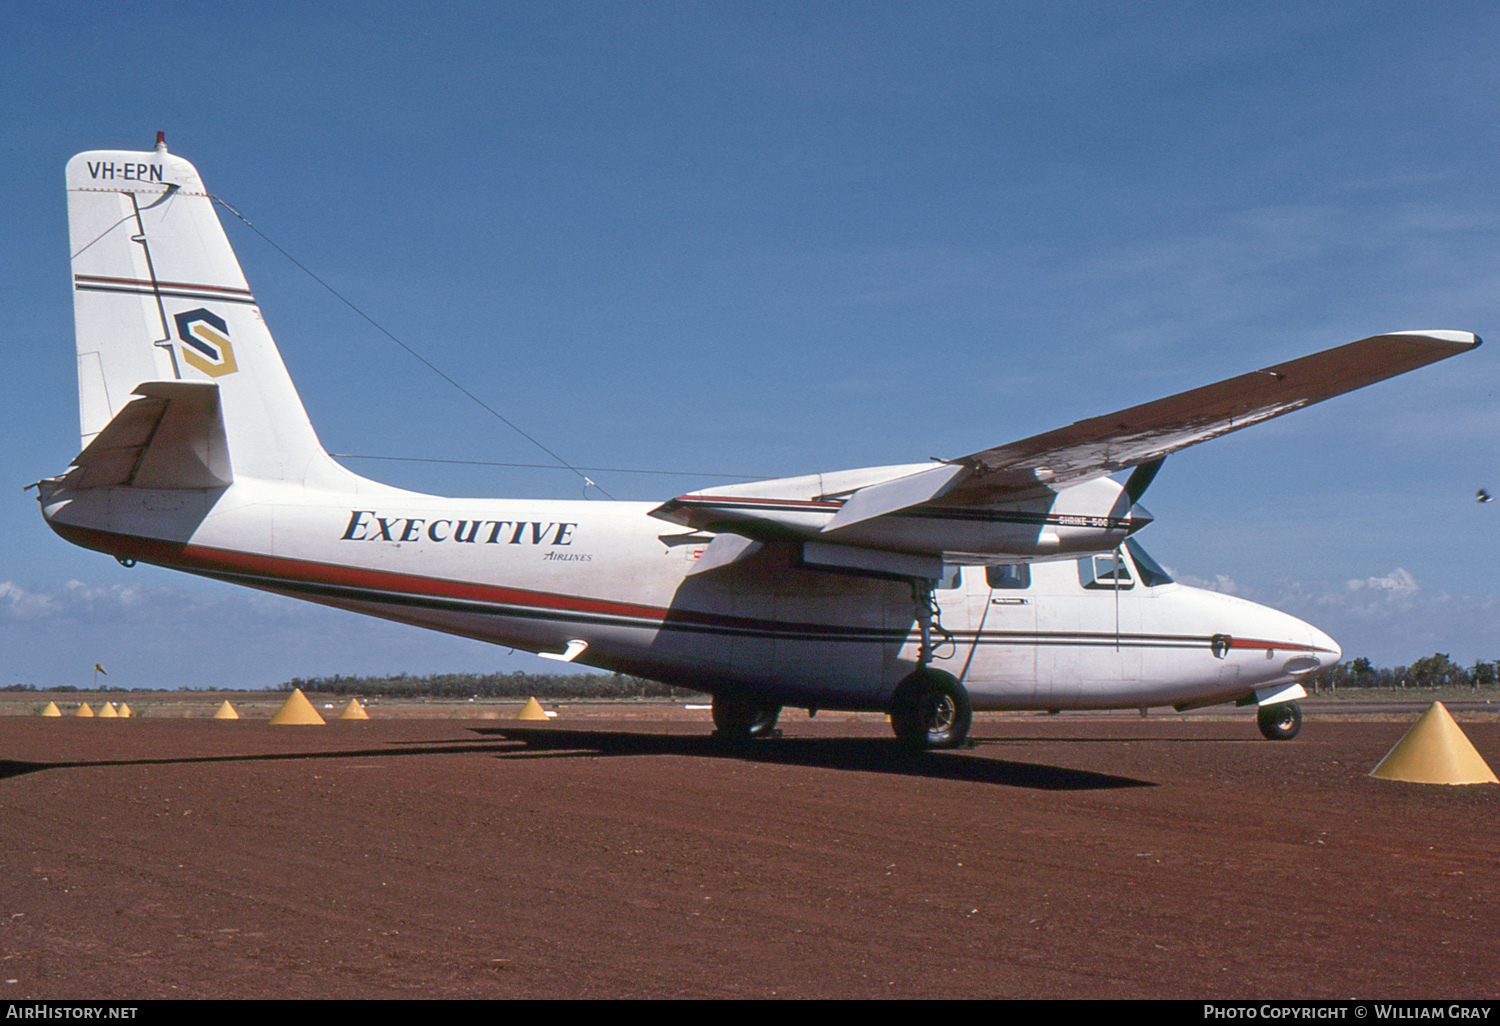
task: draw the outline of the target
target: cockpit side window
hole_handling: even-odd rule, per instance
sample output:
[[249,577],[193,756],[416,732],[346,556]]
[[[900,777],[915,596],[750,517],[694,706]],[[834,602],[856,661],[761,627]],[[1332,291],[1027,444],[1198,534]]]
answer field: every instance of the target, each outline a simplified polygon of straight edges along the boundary
[[985,570],[987,584],[992,590],[1017,590],[1029,588],[1031,581],[1030,564],[1008,564],[987,566]]
[[1078,561],[1080,583],[1086,588],[1095,589],[1128,589],[1134,587],[1134,581],[1131,575],[1129,561],[1113,552],[1087,556]]

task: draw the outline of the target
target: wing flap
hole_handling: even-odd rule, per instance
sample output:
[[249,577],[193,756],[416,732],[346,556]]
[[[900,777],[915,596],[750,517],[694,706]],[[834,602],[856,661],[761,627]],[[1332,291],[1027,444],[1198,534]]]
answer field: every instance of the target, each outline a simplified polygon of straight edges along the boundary
[[826,533],[887,514],[918,505],[942,496],[963,478],[973,473],[972,467],[958,463],[939,465],[908,476],[860,488],[839,509],[833,517],[821,530]]
[[750,558],[762,548],[762,543],[751,538],[733,534],[721,534],[714,538],[698,560],[688,572],[689,577],[721,568]]

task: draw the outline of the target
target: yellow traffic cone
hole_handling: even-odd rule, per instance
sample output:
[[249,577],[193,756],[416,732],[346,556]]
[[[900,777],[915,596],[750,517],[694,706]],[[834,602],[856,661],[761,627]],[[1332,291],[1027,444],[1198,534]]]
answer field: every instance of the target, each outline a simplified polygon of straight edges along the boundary
[[548,720],[545,712],[534,697],[530,697],[528,701],[515,718],[518,720]]
[[96,715],[86,702],[81,704],[75,713],[75,717],[84,718],[91,718]]
[[360,704],[357,699],[352,699],[339,715],[337,719],[346,720],[367,720],[370,718],[367,712]]
[[1495,775],[1442,704],[1436,701],[1417,721],[1369,774],[1374,777],[1420,783],[1451,784],[1498,783]]
[[295,689],[277,712],[273,716],[269,722],[274,725],[322,725],[326,723],[300,689]]
[[133,716],[133,713],[127,703],[123,702],[120,705],[118,715],[122,718],[129,718]]
[[49,702],[47,706],[38,714],[43,717],[61,717],[62,715],[54,700]]
[[240,718],[238,713],[226,698],[215,712],[212,718],[217,719],[236,719]]
[[99,718],[118,718],[118,713],[112,703],[107,702],[102,705],[98,714]]

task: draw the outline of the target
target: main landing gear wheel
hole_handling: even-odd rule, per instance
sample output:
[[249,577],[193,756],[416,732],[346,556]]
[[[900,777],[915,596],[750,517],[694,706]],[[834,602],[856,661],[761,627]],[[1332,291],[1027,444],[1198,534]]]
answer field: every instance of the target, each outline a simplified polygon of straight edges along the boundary
[[930,669],[918,669],[903,680],[893,695],[890,708],[891,723],[898,740],[914,750],[947,749],[959,747],[965,742],[972,720],[971,704],[966,689],[950,674]]
[[1286,740],[1295,737],[1300,730],[1302,719],[1301,707],[1295,702],[1284,702],[1260,707],[1257,716],[1258,728],[1267,740]]
[[747,740],[774,737],[779,735],[776,725],[782,707],[778,705],[760,704],[739,695],[715,695],[712,702],[712,718],[716,729],[715,736],[731,740]]

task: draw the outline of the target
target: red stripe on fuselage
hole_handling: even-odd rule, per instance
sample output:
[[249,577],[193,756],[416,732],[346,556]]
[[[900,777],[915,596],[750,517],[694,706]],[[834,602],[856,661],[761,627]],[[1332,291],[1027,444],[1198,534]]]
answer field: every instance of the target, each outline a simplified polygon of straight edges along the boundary
[[268,585],[281,581],[345,586],[409,594],[634,617],[660,621],[668,615],[663,608],[426,577],[416,575],[250,553],[122,535],[53,522],[51,526],[61,536],[78,545],[117,556],[181,569],[261,575]]
[[1333,650],[1302,643],[1284,642],[1256,639],[1248,639],[1236,637],[1230,640],[1228,647],[1232,649],[1267,650],[1294,650],[1314,652],[1329,652]]

